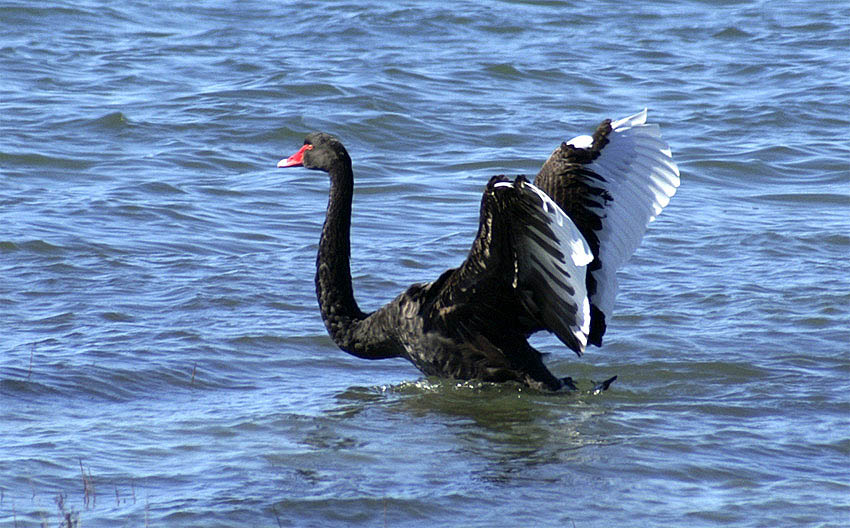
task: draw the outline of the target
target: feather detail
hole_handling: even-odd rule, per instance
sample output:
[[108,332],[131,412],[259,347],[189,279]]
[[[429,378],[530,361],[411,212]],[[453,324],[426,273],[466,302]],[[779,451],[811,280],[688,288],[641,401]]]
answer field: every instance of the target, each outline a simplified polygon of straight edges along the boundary
[[562,342],[581,356],[586,346],[590,323],[590,304],[587,296],[586,281],[586,268],[594,257],[586,241],[572,220],[548,195],[521,177],[514,182],[498,182],[493,189],[510,188],[516,192],[518,199],[511,212],[516,219],[512,224],[517,255],[518,288],[525,293],[525,301],[546,328],[556,334]]
[[592,136],[578,136],[558,147],[543,166],[534,183],[555,200],[574,221],[589,244],[596,259],[588,268],[588,290],[591,306],[591,334],[588,341],[599,346],[606,327],[605,321],[612,315],[617,288],[616,274],[638,247],[647,227],[670,201],[680,183],[679,171],[657,125],[646,123],[647,110],[612,122],[603,122]]

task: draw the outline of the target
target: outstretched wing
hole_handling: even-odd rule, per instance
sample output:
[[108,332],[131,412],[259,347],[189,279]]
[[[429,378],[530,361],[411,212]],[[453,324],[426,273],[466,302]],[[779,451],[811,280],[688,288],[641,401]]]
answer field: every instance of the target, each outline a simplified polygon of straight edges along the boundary
[[513,219],[512,226],[517,264],[516,281],[528,309],[540,319],[546,328],[554,333],[568,346],[580,355],[586,346],[590,322],[590,308],[586,287],[586,267],[593,259],[589,246],[575,225],[561,208],[543,192],[523,179],[518,177],[516,182],[500,182],[495,184],[495,189],[511,187],[517,196],[511,211]]
[[523,336],[545,328],[557,335],[561,341],[580,355],[586,346],[590,322],[590,308],[586,287],[586,268],[593,258],[590,248],[575,225],[554,201],[522,177],[513,182],[503,177],[494,177],[489,183],[482,199],[479,230],[468,257],[462,266],[441,278],[437,287],[441,292],[435,305],[445,317],[449,317],[476,333],[499,335],[509,331]]
[[617,289],[616,272],[630,257],[638,246],[648,225],[670,201],[680,183],[679,172],[667,144],[662,140],[658,125],[646,124],[647,110],[613,122],[607,120],[599,126],[593,136],[580,136],[559,146],[542,167],[535,180],[535,184],[557,202],[576,224],[590,246],[595,259],[588,269],[587,285],[591,308],[590,343],[600,345],[605,329],[605,320],[611,316]]

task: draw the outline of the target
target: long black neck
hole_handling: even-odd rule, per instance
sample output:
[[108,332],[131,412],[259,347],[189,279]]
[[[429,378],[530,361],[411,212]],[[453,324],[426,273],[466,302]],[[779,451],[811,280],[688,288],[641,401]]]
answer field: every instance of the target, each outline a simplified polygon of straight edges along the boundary
[[336,344],[343,350],[358,357],[368,359],[383,359],[399,355],[392,336],[391,312],[383,309],[370,316],[360,310],[354,297],[350,267],[350,233],[353,187],[353,175],[350,158],[346,154],[329,169],[331,183],[327,214],[320,239],[317,259],[316,290],[322,316],[327,329]]
[[354,298],[350,268],[350,233],[353,187],[353,176],[350,158],[346,157],[338,161],[329,171],[331,184],[326,218],[320,238],[317,260],[316,289],[322,317],[331,336],[342,349],[350,352],[354,348],[353,337],[354,326],[364,319],[365,315],[359,308]]

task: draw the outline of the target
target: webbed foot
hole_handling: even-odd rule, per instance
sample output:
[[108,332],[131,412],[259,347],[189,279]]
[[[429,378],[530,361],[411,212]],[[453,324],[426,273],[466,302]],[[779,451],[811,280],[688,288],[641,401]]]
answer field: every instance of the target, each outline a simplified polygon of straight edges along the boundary
[[608,379],[599,383],[596,383],[591,391],[591,394],[598,394],[603,391],[607,390],[612,383],[617,379],[617,375],[616,375]]

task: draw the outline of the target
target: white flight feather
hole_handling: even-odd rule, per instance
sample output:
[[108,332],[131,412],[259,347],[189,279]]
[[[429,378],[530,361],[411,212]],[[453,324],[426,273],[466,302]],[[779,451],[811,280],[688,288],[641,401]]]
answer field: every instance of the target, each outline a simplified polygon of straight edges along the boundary
[[[524,182],[523,187],[534,192],[542,202],[542,209],[552,221],[550,227],[555,235],[553,241],[564,256],[564,260],[558,259],[532,240],[529,240],[529,250],[544,270],[558,277],[571,288],[571,292],[557,284],[550,285],[558,297],[567,304],[578,307],[575,326],[569,328],[580,344],[580,352],[584,351],[590,326],[590,304],[587,296],[586,283],[586,267],[594,258],[589,246],[580,232],[568,215],[545,193],[530,183]],[[536,234],[541,235],[535,228]]]
[[[530,224],[525,227],[542,239],[547,239],[555,245],[563,256],[563,260],[557,258],[531,238],[526,239],[528,250],[532,257],[526,265],[537,267],[544,277],[551,275],[557,277],[573,291],[568,290],[553,282],[549,285],[563,304],[577,306],[577,313],[573,314],[577,323],[569,328],[579,343],[579,353],[583,352],[587,342],[590,324],[590,303],[587,295],[586,282],[587,265],[594,259],[591,249],[577,227],[565,212],[544,192],[528,182],[523,182],[522,189],[532,191],[541,201],[540,208],[551,221],[549,225],[555,238],[546,236]],[[515,187],[514,182],[497,182],[494,187]]]
[[[670,200],[680,183],[679,171],[671,156],[669,146],[661,139],[660,128],[654,124],[646,124],[647,110],[635,114],[612,122],[612,132],[607,136],[608,142],[602,149],[598,158],[586,167],[605,180],[600,182],[594,180],[593,185],[605,190],[612,200],[606,202],[601,214],[602,228],[597,234],[600,242],[600,252],[601,268],[592,272],[597,281],[597,290],[592,300],[605,314],[607,318],[611,316],[617,288],[616,271],[624,264],[637,248],[649,222],[653,221]],[[580,136],[567,143],[583,146],[587,144],[586,136]]]

